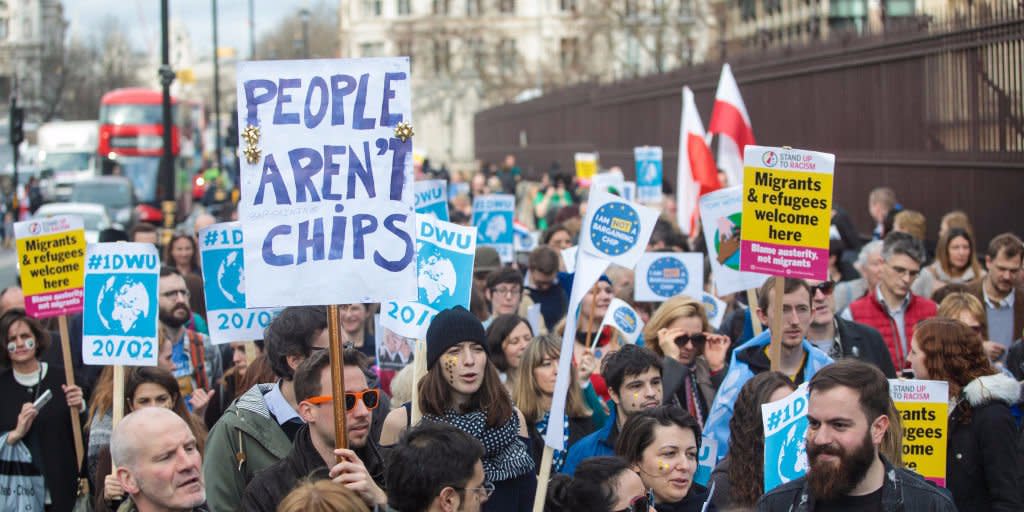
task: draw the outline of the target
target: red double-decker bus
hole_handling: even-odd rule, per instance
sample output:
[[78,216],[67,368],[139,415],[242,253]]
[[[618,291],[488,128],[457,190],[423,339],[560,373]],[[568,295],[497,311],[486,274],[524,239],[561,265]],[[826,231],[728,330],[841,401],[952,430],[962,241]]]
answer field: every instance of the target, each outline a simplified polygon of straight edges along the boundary
[[[111,174],[115,167],[120,167],[120,173],[132,180],[138,201],[142,203],[156,204],[160,198],[156,197],[158,177],[163,148],[162,92],[140,88],[125,88],[112,91],[102,96],[99,116],[100,125],[98,151],[102,161],[104,174]],[[182,142],[182,127],[189,127],[189,109],[176,98],[172,97],[172,118],[171,151],[176,163],[181,154]]]

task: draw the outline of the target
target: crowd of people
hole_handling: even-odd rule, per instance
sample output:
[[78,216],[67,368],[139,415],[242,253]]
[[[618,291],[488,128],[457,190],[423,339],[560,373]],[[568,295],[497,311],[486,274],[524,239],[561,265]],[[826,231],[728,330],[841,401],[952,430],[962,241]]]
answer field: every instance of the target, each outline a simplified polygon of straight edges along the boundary
[[[38,501],[46,510],[68,511],[84,500],[96,511],[531,511],[538,488],[546,486],[545,511],[835,511],[839,510],[1024,511],[1024,442],[1020,428],[1021,381],[1024,377],[1024,312],[1023,241],[1009,232],[980,245],[965,214],[955,211],[943,217],[936,244],[930,244],[923,215],[902,207],[891,189],[873,190],[866,205],[877,225],[863,226],[863,240],[844,210],[834,209],[829,280],[783,279],[781,297],[771,294],[777,278],[769,278],[749,305],[745,293],[720,297],[728,307],[722,324],[714,327],[700,298],[677,296],[656,304],[634,300],[632,270],[613,266],[584,296],[579,313],[563,424],[550,423],[572,280],[561,253],[578,238],[587,190],[556,169],[539,183],[526,182],[512,157],[469,180],[469,194],[514,193],[520,204],[518,220],[542,231],[538,247],[505,265],[492,247],[477,248],[471,304],[437,313],[426,334],[426,374],[414,383],[409,355],[378,360],[376,304],[340,305],[344,397],[332,396],[327,307],[295,306],[282,309],[255,343],[211,344],[207,331],[195,232],[217,220],[200,215],[192,232],[170,236],[159,278],[160,351],[157,366],[125,369],[124,418],[113,426],[113,370],[81,363],[81,319],[72,318],[69,339],[63,341],[54,326],[25,315],[24,298],[16,284],[0,292],[0,329],[7,337],[7,351],[0,351],[0,446],[23,446],[46,486]],[[950,388],[945,489],[903,467],[901,418],[889,394],[889,379],[902,377],[945,381]],[[782,399],[803,383],[808,386],[807,475],[765,492],[762,405]],[[648,251],[705,251],[700,229],[688,237],[676,227],[672,196],[667,194]],[[601,324],[614,297],[631,304],[646,324],[636,344]],[[781,301],[781,346],[775,372],[769,356],[769,311]],[[706,483],[696,481],[702,441],[715,440],[719,456]],[[85,428],[83,469],[75,465],[71,410]],[[60,343],[72,346],[76,385],[65,385]],[[553,428],[566,440],[545,469],[544,438]],[[347,448],[337,449],[334,408],[344,405]],[[450,200],[453,222],[469,222],[465,196]],[[156,228],[137,226],[127,239],[158,244]],[[541,322],[530,323],[526,311],[539,304]],[[32,405],[46,391],[55,397],[46,407]],[[706,290],[714,294],[714,277],[706,264]],[[413,422],[413,386],[422,418]]]

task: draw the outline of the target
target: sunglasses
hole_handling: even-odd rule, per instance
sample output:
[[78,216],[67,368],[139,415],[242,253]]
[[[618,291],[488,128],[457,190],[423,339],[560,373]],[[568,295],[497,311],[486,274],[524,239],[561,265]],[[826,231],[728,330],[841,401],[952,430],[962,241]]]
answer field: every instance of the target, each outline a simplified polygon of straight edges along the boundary
[[701,333],[690,335],[683,335],[676,338],[673,342],[680,348],[685,347],[688,343],[692,342],[695,348],[699,349],[706,344],[707,338],[705,334]]
[[643,495],[635,497],[631,500],[629,506],[626,508],[615,512],[649,512],[652,500],[650,493],[648,493]]
[[832,294],[836,286],[836,282],[828,280],[811,287],[811,294],[813,298],[817,291],[821,291],[822,295],[828,296]]
[[[356,392],[345,392],[345,405],[346,411],[350,411],[355,408],[357,401],[362,401],[366,408],[371,410],[376,408],[379,404],[380,400],[380,391],[377,389],[367,389],[367,390]],[[333,401],[333,397],[328,395],[321,395],[308,398],[304,401],[315,405],[319,405]]]

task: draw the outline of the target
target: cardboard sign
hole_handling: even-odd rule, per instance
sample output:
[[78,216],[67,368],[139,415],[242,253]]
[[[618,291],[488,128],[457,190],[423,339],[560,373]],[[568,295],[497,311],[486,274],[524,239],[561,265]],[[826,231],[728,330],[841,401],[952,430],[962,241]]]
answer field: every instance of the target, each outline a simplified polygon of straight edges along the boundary
[[84,308],[82,346],[84,363],[92,365],[156,366],[159,349],[158,326],[158,292],[160,260],[156,247],[151,243],[93,243],[87,246],[84,285],[85,302],[89,307]]
[[576,265],[578,249],[578,246],[572,246],[560,251],[560,255],[564,264],[567,273],[574,273]]
[[472,280],[477,234],[475,228],[461,226],[436,219],[430,216],[423,216],[417,220],[417,240],[418,302],[439,311],[461,305],[465,308],[469,309],[472,290]]
[[576,176],[581,179],[588,180],[592,178],[597,172],[598,153],[575,153],[574,158],[575,164]]
[[415,181],[415,210],[418,215],[429,215],[446,222],[450,221],[447,200],[447,186],[445,180]]
[[698,466],[694,476],[694,482],[700,485],[707,486],[717,461],[718,448],[717,441],[712,438],[702,437],[698,460]]
[[237,69],[237,85],[241,188],[239,211],[243,234],[248,307],[266,307],[381,302],[389,299],[414,301],[416,293],[415,238],[412,152],[413,140],[398,138],[395,128],[402,122],[412,122],[408,57],[401,58],[239,62]]
[[761,405],[765,435],[764,448],[764,478],[765,492],[803,476],[809,468],[807,458],[805,437],[808,423],[807,418],[808,396],[806,383],[782,400]]
[[759,288],[769,276],[762,274],[740,271],[740,235],[742,223],[742,189],[738,186],[712,192],[701,197],[699,201],[700,215],[716,292],[722,296],[754,288]]
[[20,267],[21,283],[25,300],[25,311],[27,315],[39,319],[82,312],[83,308],[83,283],[86,245],[83,220],[79,217],[59,216],[46,219],[36,219],[13,224]]
[[273,308],[247,308],[243,248],[243,233],[239,222],[213,224],[199,232],[199,239],[207,314],[211,342],[217,344],[262,339],[264,331],[280,310]]
[[637,191],[636,201],[642,204],[657,205],[662,202],[663,176],[663,151],[661,147],[655,146],[634,147],[634,153]]
[[947,460],[949,399],[948,383],[944,381],[912,380],[890,379],[890,394],[899,413],[903,429],[902,454],[905,467],[916,472],[926,479],[944,487],[946,482],[946,464]]
[[744,154],[744,169],[742,219],[740,253],[741,270],[794,278],[824,280],[828,279],[828,257],[834,164],[835,155],[811,151],[747,145]]
[[703,304],[707,318],[711,327],[717,330],[721,328],[721,324],[724,318],[727,304],[713,295],[703,291],[701,295],[701,300]]
[[498,252],[500,259],[503,263],[511,263],[514,259],[514,228],[513,221],[515,206],[515,196],[510,194],[494,194],[474,197],[472,223],[477,229],[477,241],[479,245],[492,247]]
[[684,295],[694,298],[699,298],[703,292],[703,253],[652,252],[644,254],[637,265],[635,273],[634,299],[643,302],[662,302],[678,295]]
[[[637,340],[643,329],[645,324],[636,311],[627,303],[617,298],[613,298],[608,308],[601,325],[597,332],[602,332],[605,326],[609,325],[616,329],[629,344],[636,344]],[[592,351],[596,345],[598,336],[594,337]]]
[[619,196],[625,198],[623,192],[625,182],[625,178],[621,171],[615,170],[596,174],[592,177],[589,189],[591,194],[596,191],[600,191]]
[[531,231],[525,226],[517,221],[514,224],[514,248],[515,252],[530,252],[534,250],[539,243],[540,237],[540,233],[536,231]]
[[376,325],[375,334],[377,366],[382,369],[397,371],[412,363],[414,359],[416,338],[403,336],[381,325],[379,315],[375,315],[375,321]]
[[657,219],[657,210],[634,204],[614,195],[597,190],[590,195],[587,212],[579,239],[579,244],[582,250],[593,256],[627,268],[634,268],[643,255]]

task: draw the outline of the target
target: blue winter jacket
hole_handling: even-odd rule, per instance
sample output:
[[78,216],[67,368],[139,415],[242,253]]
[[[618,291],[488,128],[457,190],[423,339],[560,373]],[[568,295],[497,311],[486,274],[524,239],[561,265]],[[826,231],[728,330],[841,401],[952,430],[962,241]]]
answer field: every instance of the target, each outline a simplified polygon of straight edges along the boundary
[[[751,365],[750,355],[762,350],[766,346],[770,344],[771,336],[769,329],[738,347],[733,351],[728,371],[716,395],[703,431],[703,436],[717,441],[719,461],[728,453],[730,430],[729,423],[733,414],[733,406],[743,385],[754,376],[768,370],[768,366]],[[804,370],[803,381],[808,382],[818,370],[833,362],[829,356],[804,339],[802,343],[803,348],[809,355]]]
[[566,456],[566,460],[560,472],[573,477],[576,467],[584,460],[591,457],[614,455],[614,440],[609,440],[617,424],[617,412],[614,402],[609,401],[608,406],[611,412],[602,428],[582,438],[571,446]]

